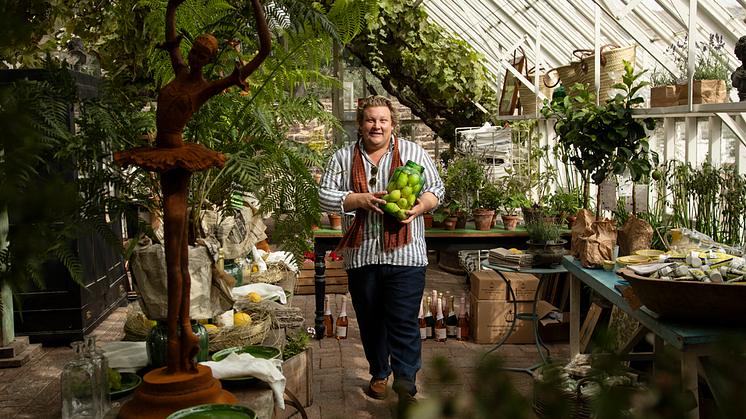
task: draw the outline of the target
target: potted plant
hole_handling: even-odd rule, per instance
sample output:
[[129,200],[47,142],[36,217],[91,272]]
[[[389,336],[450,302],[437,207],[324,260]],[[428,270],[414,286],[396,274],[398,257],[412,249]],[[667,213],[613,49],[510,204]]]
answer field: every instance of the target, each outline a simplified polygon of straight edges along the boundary
[[572,224],[575,222],[576,214],[580,208],[579,206],[580,200],[576,191],[565,192],[565,191],[558,188],[550,198],[550,205],[555,214],[555,220],[559,225],[566,217],[568,224],[568,228],[572,228]]
[[540,216],[526,222],[526,229],[528,233],[529,239],[527,243],[529,247],[526,252],[533,255],[534,259],[533,266],[548,266],[554,264],[560,263],[562,256],[566,253],[564,246],[568,241],[560,239],[561,227],[559,224],[555,223],[553,217],[548,218]]
[[500,202],[500,207],[503,212],[502,217],[504,228],[507,230],[515,230],[518,218],[517,210],[523,206],[530,205],[530,201],[526,197],[524,193],[517,191],[507,191],[502,196]]
[[[472,213],[482,210],[491,211],[492,218],[490,222],[490,228],[495,225],[496,216],[501,203],[501,190],[496,183],[487,180],[479,194],[477,204],[477,208]],[[476,214],[475,216],[475,224],[476,222]]]
[[456,215],[459,219],[459,226],[465,225],[466,221],[467,211],[474,208],[473,206],[478,192],[482,187],[485,180],[485,168],[482,160],[474,155],[460,155],[449,161],[445,167],[446,173],[443,179],[446,192],[445,200],[448,202],[448,206],[451,215]]
[[[695,70],[692,76],[693,84],[693,104],[710,103],[721,103],[726,102],[728,93],[731,89],[730,72],[727,59],[723,54],[725,45],[722,34],[710,34],[708,41],[696,42]],[[673,62],[676,67],[677,75],[665,68],[659,72],[655,69],[651,76],[651,107],[660,107],[682,105],[688,105],[688,35],[685,35],[682,42],[673,44],[668,47],[665,53]]]

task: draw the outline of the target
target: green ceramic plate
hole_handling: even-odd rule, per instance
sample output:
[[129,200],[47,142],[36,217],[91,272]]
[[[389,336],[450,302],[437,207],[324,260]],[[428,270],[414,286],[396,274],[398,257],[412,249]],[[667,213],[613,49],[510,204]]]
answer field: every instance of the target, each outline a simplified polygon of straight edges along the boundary
[[[272,346],[256,345],[248,345],[246,346],[240,346],[229,348],[219,351],[212,355],[212,360],[218,362],[223,360],[230,352],[243,353],[248,353],[256,358],[269,359],[275,359],[279,358],[281,354],[280,350]],[[244,386],[254,384],[260,380],[251,376],[244,377],[240,377],[224,378],[219,381],[226,385],[240,385]]]
[[132,373],[121,373],[121,388],[118,390],[111,390],[110,392],[111,396],[115,396],[119,395],[126,394],[134,390],[137,386],[141,384],[142,378],[136,374]]
[[254,410],[246,406],[230,404],[207,404],[184,409],[176,412],[167,417],[167,419],[257,419],[258,417]]

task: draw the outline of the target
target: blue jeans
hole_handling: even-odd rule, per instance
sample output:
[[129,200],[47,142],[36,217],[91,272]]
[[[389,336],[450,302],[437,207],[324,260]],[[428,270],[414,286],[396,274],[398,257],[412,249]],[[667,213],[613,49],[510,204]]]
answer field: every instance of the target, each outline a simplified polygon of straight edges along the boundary
[[426,267],[417,267],[386,265],[370,265],[348,270],[348,286],[360,330],[365,355],[369,363],[369,371],[374,379],[385,379],[393,370],[394,378],[393,388],[398,393],[416,394],[416,375],[421,365],[421,338],[417,319],[426,281]]

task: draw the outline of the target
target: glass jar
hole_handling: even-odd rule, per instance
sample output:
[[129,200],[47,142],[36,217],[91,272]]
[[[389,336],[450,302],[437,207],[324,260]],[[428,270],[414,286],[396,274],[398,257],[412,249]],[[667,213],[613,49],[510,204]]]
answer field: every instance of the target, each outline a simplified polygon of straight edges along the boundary
[[85,349],[84,342],[80,341],[76,341],[71,344],[74,354],[74,358],[64,366],[62,373],[60,385],[62,404],[62,419],[98,418],[97,413],[99,409],[94,391],[95,367],[91,360],[85,356]]
[[243,274],[241,264],[237,263],[235,259],[224,259],[224,271],[234,277],[237,281],[234,287],[240,287],[242,284]]
[[[146,349],[149,365],[154,369],[167,366],[167,322],[159,321],[155,326],[151,328],[146,340]],[[198,363],[208,361],[209,341],[207,329],[199,322],[195,320],[190,320],[192,332],[199,337],[199,351],[193,360]],[[179,336],[181,332],[181,327],[177,323],[177,329]]]
[[109,367],[108,360],[96,347],[96,336],[92,335],[85,336],[85,355],[93,364],[95,369],[94,382],[94,397],[97,397],[97,403],[98,408],[97,417],[103,418],[108,412],[111,406],[109,378]]
[[407,218],[405,211],[410,210],[419,196],[424,183],[424,178],[422,175],[424,168],[411,160],[404,166],[397,167],[392,176],[386,189],[388,193],[381,198],[386,200],[388,204],[379,204],[379,207],[385,212],[390,214],[398,219],[403,220]]

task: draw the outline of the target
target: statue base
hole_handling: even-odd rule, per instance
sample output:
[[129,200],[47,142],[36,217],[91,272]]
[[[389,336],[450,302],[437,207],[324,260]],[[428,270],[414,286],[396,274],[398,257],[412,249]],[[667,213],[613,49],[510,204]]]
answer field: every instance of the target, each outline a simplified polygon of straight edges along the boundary
[[136,388],[132,399],[122,405],[119,415],[119,419],[165,419],[174,412],[191,407],[207,404],[238,404],[236,397],[228,391],[223,390],[220,381],[214,378],[209,367],[198,365],[198,372],[194,374],[168,374],[165,367],[154,370],[145,375],[142,383]]

